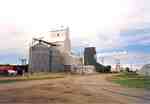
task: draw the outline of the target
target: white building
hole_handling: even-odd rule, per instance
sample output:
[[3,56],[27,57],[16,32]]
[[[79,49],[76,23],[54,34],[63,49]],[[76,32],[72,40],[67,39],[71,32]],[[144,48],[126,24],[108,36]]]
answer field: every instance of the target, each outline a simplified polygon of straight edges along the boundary
[[150,76],[150,64],[147,64],[143,66],[137,73],[141,75],[148,76]]

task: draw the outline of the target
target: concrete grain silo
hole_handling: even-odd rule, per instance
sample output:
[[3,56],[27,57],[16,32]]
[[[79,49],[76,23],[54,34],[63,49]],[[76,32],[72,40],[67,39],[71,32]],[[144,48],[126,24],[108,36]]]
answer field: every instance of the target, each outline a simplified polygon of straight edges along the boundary
[[48,41],[59,45],[60,46],[54,47],[57,48],[59,50],[60,50],[61,53],[70,53],[71,51],[71,43],[69,33],[69,28],[64,28],[66,29],[62,29],[54,30],[50,31],[49,36],[49,37]]

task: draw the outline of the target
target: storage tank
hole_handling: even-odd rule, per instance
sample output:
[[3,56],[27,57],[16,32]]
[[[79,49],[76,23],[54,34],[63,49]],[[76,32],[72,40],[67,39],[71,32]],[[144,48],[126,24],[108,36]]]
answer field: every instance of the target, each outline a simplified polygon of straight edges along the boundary
[[46,72],[50,71],[50,60],[51,62],[50,57],[51,51],[49,47],[47,47],[49,46],[42,43],[38,43],[36,44],[35,45],[30,47],[30,51],[29,56],[30,54],[29,59],[29,71],[32,72]]
[[38,43],[34,45],[35,46],[30,47],[29,65],[29,72],[59,72],[64,70],[64,66],[62,62],[63,62],[63,58],[60,53],[59,50],[58,51],[55,47],[47,45],[43,43]]
[[86,49],[85,47],[84,54],[84,64],[87,65],[95,65],[96,63],[96,48],[94,47],[87,47]]

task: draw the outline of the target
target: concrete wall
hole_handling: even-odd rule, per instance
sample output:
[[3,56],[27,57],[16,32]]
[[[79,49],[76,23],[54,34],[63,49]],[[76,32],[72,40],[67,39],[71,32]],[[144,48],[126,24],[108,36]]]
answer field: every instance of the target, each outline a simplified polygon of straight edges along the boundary
[[64,61],[63,59],[64,63],[63,61],[64,65],[81,65],[82,63],[81,58],[77,56],[69,54],[70,53],[62,53],[62,55],[64,59]]
[[55,43],[61,45],[57,47],[56,48],[60,50],[60,52],[64,53],[65,52],[70,52],[71,50],[71,45],[69,33],[69,29],[67,28],[65,29],[55,30],[50,32],[49,37],[49,42],[57,42]]

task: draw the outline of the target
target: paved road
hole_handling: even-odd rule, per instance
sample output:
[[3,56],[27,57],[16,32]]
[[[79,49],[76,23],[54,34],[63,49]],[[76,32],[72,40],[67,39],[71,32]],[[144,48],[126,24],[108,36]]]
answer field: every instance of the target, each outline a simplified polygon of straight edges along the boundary
[[71,76],[69,75],[65,77],[67,78],[37,81],[20,82],[8,84],[4,84],[0,85],[0,104],[50,104],[150,104],[150,91],[148,91],[140,89],[131,89],[119,86],[120,85],[114,84],[106,80],[106,78],[112,76],[109,74],[102,74],[100,75],[79,76]]

